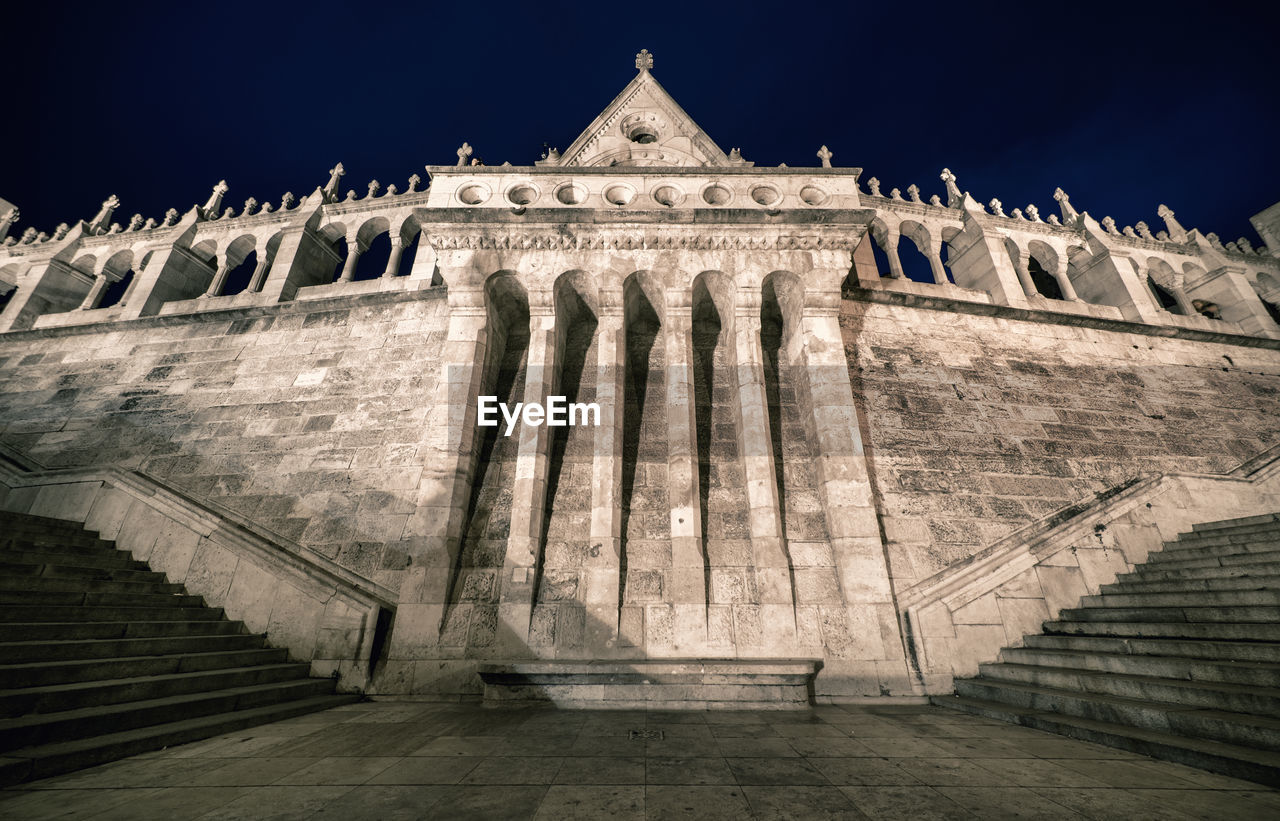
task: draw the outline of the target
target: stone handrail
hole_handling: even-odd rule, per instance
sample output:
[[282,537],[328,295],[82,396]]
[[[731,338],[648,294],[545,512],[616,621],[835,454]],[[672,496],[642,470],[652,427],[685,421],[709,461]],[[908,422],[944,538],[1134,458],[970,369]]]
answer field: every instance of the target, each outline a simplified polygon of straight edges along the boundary
[[953,678],[975,675],[979,664],[994,661],[1003,646],[1020,646],[1025,635],[1040,632],[1043,621],[1055,618],[1061,609],[1077,606],[1083,596],[1097,594],[1101,585],[1113,582],[1118,574],[1128,572],[1168,541],[1200,522],[1270,513],[1280,508],[1280,444],[1260,454],[1227,474],[1166,473],[1125,483],[1057,511],[1010,534],[989,547],[908,588],[899,597],[911,661],[927,693],[951,692]]
[[184,584],[189,592],[203,596],[208,605],[223,608],[229,618],[243,621],[251,631],[265,633],[271,645],[288,649],[292,657],[311,663],[312,675],[337,676],[340,689],[359,692],[367,686],[380,621],[394,612],[395,592],[280,537],[260,529],[231,512],[197,500],[145,473],[113,467],[47,468],[0,443],[0,509],[79,522],[166,575],[171,582]]

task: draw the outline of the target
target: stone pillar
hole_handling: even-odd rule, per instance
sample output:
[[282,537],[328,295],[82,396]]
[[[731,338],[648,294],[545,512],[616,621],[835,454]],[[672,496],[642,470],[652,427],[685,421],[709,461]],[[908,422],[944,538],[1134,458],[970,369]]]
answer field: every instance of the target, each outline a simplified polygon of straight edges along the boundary
[[395,277],[398,271],[405,248],[403,240],[398,233],[390,236],[391,246],[391,250],[388,262],[388,266],[383,274],[384,278]]
[[1077,302],[1081,301],[1074,288],[1067,274],[1069,263],[1068,258],[1064,252],[1058,258],[1057,270],[1053,274],[1066,301],[1073,301]]
[[481,278],[462,265],[450,272],[449,309],[448,333],[441,355],[438,378],[441,393],[448,398],[434,407],[425,425],[424,448],[428,454],[417,491],[416,512],[407,522],[400,547],[408,554],[410,564],[403,579],[391,647],[391,658],[401,660],[430,658],[436,654],[453,571],[458,558],[477,455],[476,403],[483,386],[489,339],[488,314],[483,286],[471,283]]
[[89,310],[95,308],[101,299],[109,282],[109,280],[105,273],[98,273],[94,278],[92,286],[82,302],[79,306],[79,310]]
[[739,412],[738,439],[749,507],[749,527],[754,569],[766,648],[777,650],[793,645],[795,638],[795,614],[791,571],[784,539],[764,378],[760,312],[761,293],[759,288],[740,288],[736,295],[734,325]]
[[1015,262],[1015,269],[1020,284],[1025,294],[1029,298],[1038,297],[1040,295],[1030,274],[1029,269],[1030,253],[1019,246]]
[[357,264],[363,250],[359,244],[358,235],[358,231],[349,231],[346,237],[348,251],[344,266],[338,281],[341,282],[349,282],[353,280]]
[[246,290],[248,293],[256,293],[261,291],[272,262],[271,258],[264,252],[261,259],[260,258]]
[[586,646],[597,649],[608,646],[618,638],[621,574],[621,524],[626,350],[623,295],[621,289],[602,289],[597,327],[596,402],[600,408],[600,425],[595,429],[592,482],[591,547],[584,565],[586,621],[587,625]]
[[1171,293],[1183,314],[1190,317],[1199,316],[1199,312],[1195,308],[1188,296],[1183,286],[1183,277],[1175,275],[1168,283],[1159,283]]
[[230,260],[226,256],[222,256],[215,274],[212,279],[208,288],[202,297],[213,297],[221,295],[223,289],[230,270]]
[[840,297],[838,291],[807,291],[802,322],[804,367],[799,375],[812,419],[819,491],[823,503],[844,607],[821,606],[822,629],[830,657],[823,672],[824,693],[853,695],[904,694],[911,691],[890,582],[851,385],[839,317]]
[[[512,492],[511,515],[506,554],[499,583],[498,641],[505,651],[522,651],[529,646],[529,633],[542,550],[541,538],[546,506],[547,481],[551,430],[544,424],[536,426],[517,423],[515,434],[519,437]],[[530,337],[526,360],[524,393],[519,400],[527,405],[536,403],[545,407],[548,396],[556,392],[558,382],[556,318],[553,293],[544,290],[529,292]]]
[[898,252],[898,246],[900,235],[896,230],[887,232],[883,250],[885,251],[888,260],[890,277],[896,279],[904,279],[905,275]]
[[950,284],[946,271],[941,259],[941,239],[937,240],[930,240],[928,258],[935,284]]
[[668,404],[668,470],[672,561],[663,598],[672,605],[675,623],[674,648],[677,653],[702,647],[706,642],[706,560],[702,547],[702,525],[700,514],[695,395],[693,382],[692,291],[687,288],[667,289],[663,328],[666,360],[666,396]]

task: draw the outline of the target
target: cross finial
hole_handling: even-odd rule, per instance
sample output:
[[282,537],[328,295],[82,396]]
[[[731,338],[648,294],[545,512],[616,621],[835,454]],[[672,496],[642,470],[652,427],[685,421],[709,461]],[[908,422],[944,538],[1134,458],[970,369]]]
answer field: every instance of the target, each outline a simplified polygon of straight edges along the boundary
[[653,55],[646,49],[642,49],[636,56],[635,67],[641,71],[650,71],[653,67]]
[[824,143],[820,148],[816,155],[821,160],[822,166],[827,168],[831,167],[831,161],[833,154]]

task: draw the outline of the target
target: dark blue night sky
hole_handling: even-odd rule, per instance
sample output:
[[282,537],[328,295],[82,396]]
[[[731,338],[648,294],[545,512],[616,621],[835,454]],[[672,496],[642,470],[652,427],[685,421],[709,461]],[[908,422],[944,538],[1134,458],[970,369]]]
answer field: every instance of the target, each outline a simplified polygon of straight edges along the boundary
[[982,203],[997,196],[1008,209],[1034,203],[1047,215],[1057,211],[1051,192],[1061,185],[1079,209],[1163,228],[1155,209],[1166,202],[1185,226],[1258,241],[1247,218],[1280,199],[1277,28],[1254,4],[963,3],[934,6],[909,2],[697,6],[691,3],[471,4],[315,2],[297,6],[261,2],[34,4],[0,21],[8,85],[0,160],[0,194],[23,210],[17,232],[91,217],[109,193],[121,197],[120,222],[137,212],[151,218],[204,201],[214,183],[225,177],[236,209],[248,197],[277,201],[286,189],[302,197],[324,182],[335,160],[347,168],[344,186],[362,192],[370,178],[400,187],[426,164],[451,164],[463,139],[489,164],[531,165],[546,142],[563,149],[634,75],[634,53],[645,47],[655,55],[654,75],[724,150],[737,146],[758,165],[816,166],[818,145],[830,145],[836,166],[859,165],[889,188],[918,184],[925,195],[944,192],[937,174],[946,165]]

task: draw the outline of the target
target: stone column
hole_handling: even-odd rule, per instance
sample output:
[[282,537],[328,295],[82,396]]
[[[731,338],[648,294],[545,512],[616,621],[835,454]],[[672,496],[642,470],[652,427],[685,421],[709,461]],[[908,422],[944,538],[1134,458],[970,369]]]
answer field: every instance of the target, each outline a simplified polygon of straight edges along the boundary
[[[498,642],[506,650],[523,652],[529,645],[529,633],[542,550],[541,537],[546,505],[547,480],[551,431],[545,424],[536,426],[517,423],[515,434],[519,437],[512,494],[510,527],[505,558],[499,584]],[[547,398],[556,391],[558,382],[556,318],[553,293],[545,290],[529,292],[530,332],[523,396],[519,400],[527,405],[536,403],[545,407]]]
[[1065,299],[1069,301],[1073,301],[1077,302],[1081,301],[1074,288],[1067,274],[1069,263],[1068,258],[1064,252],[1058,258],[1057,270],[1053,274]]
[[1029,272],[1030,253],[1019,246],[1015,262],[1015,269],[1019,281],[1027,298],[1039,297],[1040,295]]
[[230,270],[230,260],[223,255],[220,259],[216,272],[212,279],[208,288],[202,297],[213,297],[221,295],[223,289]]
[[941,259],[941,240],[931,240],[929,247],[928,258],[935,284],[950,284],[946,271]]
[[840,297],[838,291],[815,292],[807,289],[802,324],[804,365],[800,377],[812,420],[819,491],[823,503],[844,607],[821,606],[822,629],[829,652],[835,650],[822,674],[830,691],[849,695],[910,692],[911,684],[899,635],[897,617],[851,385],[839,317]]
[[250,293],[256,293],[260,291],[265,283],[266,276],[271,266],[272,259],[264,252],[263,256],[259,260],[250,281],[246,291]]
[[489,340],[488,314],[483,286],[474,283],[481,278],[460,264],[450,275],[448,332],[441,356],[438,378],[439,392],[448,398],[434,407],[425,424],[424,450],[428,453],[417,491],[417,509],[406,525],[400,545],[411,561],[402,582],[390,657],[401,660],[429,658],[436,653],[454,567],[457,562],[477,456],[476,401],[482,390]]
[[883,251],[884,250],[888,260],[890,277],[896,279],[904,279],[905,275],[898,252],[898,246],[900,235],[896,230],[887,232]]
[[775,650],[784,649],[795,640],[795,614],[791,572],[783,533],[763,364],[760,311],[761,293],[759,288],[740,288],[736,295],[734,325],[737,383],[740,416],[738,428],[739,444],[749,507],[749,531],[766,648]]
[[1183,314],[1190,317],[1199,316],[1199,312],[1195,309],[1184,288],[1183,277],[1176,275],[1166,283],[1159,283],[1169,291],[1173,296]]
[[391,246],[391,250],[387,267],[383,274],[384,278],[394,277],[397,273],[405,250],[405,246],[402,238],[397,234],[390,236]]
[[353,280],[357,264],[363,250],[359,244],[358,235],[358,231],[349,231],[346,238],[348,251],[344,266],[338,281],[341,282],[349,282]]
[[672,562],[666,581],[664,600],[672,604],[675,623],[674,645],[677,652],[699,648],[706,644],[706,561],[702,546],[702,524],[700,516],[696,413],[693,378],[692,293],[688,287],[668,289],[665,296],[665,319],[663,326],[666,362],[666,396],[668,404],[668,469]]
[[597,325],[596,402],[600,408],[600,425],[595,429],[592,482],[591,547],[584,565],[587,634],[586,646],[601,649],[617,639],[619,627],[619,605],[621,578],[621,527],[626,345],[624,323],[624,303],[621,289],[601,289]]
[[98,273],[94,278],[91,288],[79,306],[79,310],[89,310],[95,308],[101,299],[109,282],[105,273]]

